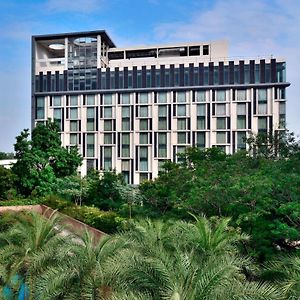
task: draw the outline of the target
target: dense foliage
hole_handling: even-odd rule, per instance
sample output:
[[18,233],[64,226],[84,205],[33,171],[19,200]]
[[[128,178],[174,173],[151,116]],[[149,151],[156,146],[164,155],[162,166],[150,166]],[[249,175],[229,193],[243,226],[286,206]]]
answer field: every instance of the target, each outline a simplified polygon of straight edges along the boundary
[[[61,299],[100,299],[129,300],[140,299],[157,300],[161,299],[178,300],[219,299],[225,300],[286,299],[290,296],[300,297],[298,286],[290,286],[290,280],[297,280],[297,273],[287,279],[283,270],[280,285],[271,275],[259,274],[250,278],[249,273],[255,274],[255,265],[239,251],[240,245],[247,242],[248,236],[229,226],[230,219],[218,218],[208,219],[204,217],[195,217],[193,222],[176,221],[170,222],[152,221],[148,219],[138,222],[132,222],[126,232],[104,237],[97,244],[88,233],[77,235],[67,231],[61,236],[60,232],[64,229],[54,214],[47,220],[34,213],[13,215],[11,224],[0,232],[0,291],[3,299],[21,298],[50,300]],[[266,267],[265,272],[276,272],[275,265],[273,269]],[[281,264],[286,265],[283,259]]]

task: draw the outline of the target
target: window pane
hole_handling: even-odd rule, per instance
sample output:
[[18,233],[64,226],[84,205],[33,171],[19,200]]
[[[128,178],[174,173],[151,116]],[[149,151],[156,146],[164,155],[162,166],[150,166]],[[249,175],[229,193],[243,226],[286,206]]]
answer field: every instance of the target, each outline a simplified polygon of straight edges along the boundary
[[204,129],[205,129],[205,117],[198,117],[197,120],[197,129],[201,129],[199,130]]
[[104,136],[104,144],[112,144],[112,134],[110,133],[105,133]]
[[217,118],[217,129],[226,129],[226,118]]
[[177,133],[177,143],[180,144],[185,144],[186,142],[186,133]]
[[148,106],[140,106],[140,117],[148,117]]
[[148,93],[140,93],[139,96],[139,103],[145,103],[143,104],[148,103]]
[[205,104],[200,104],[198,105],[197,106],[197,116],[205,116],[206,114],[205,108]]
[[226,143],[226,132],[217,132],[216,135],[216,140],[217,144],[222,144]]
[[257,90],[258,92],[258,101],[267,101],[267,89],[259,89]]
[[126,117],[129,118],[130,116],[130,107],[129,106],[126,106],[122,107],[122,117]]
[[78,109],[76,108],[70,108],[70,119],[78,119]]
[[104,118],[112,118],[112,107],[104,107]]
[[167,117],[167,106],[163,105],[159,106],[158,107],[158,116],[161,117]]
[[69,105],[72,106],[77,106],[78,104],[78,96],[70,96],[70,101]]
[[106,105],[111,105],[112,103],[112,94],[104,94],[103,97],[103,104]]
[[167,101],[167,93],[165,92],[159,92],[157,95],[157,96],[158,103],[166,103]]
[[245,149],[246,147],[245,141],[246,135],[246,133],[244,132],[237,132],[237,148],[240,149]]
[[258,130],[263,129],[267,129],[267,118],[258,118]]
[[246,129],[246,117],[244,116],[238,116],[237,119],[237,129]]
[[87,108],[87,118],[94,118],[95,116],[95,112],[94,114],[95,110],[94,108]]
[[121,94],[121,103],[124,104],[130,104],[130,94],[126,93],[125,94]]
[[104,120],[104,131],[112,131],[112,121],[110,120]]
[[216,101],[222,101],[222,102],[226,101],[226,95],[225,90],[219,90],[221,91],[216,91]]
[[177,116],[186,116],[186,105],[177,105]]
[[73,145],[77,145],[78,143],[78,141],[77,136],[79,135],[75,134],[70,134],[70,144]]
[[91,120],[87,120],[87,131],[94,131],[95,129],[95,123],[93,119]]
[[177,102],[186,102],[186,93],[184,92],[177,92]]
[[148,130],[148,120],[140,120],[140,130]]
[[226,104],[217,104],[216,107],[216,115],[226,115]]
[[148,133],[140,133],[139,136],[139,143],[142,144],[148,144]]
[[246,104],[237,104],[237,115],[246,115]]
[[95,105],[95,95],[87,95],[86,98],[86,104],[89,105]]
[[197,91],[196,96],[196,102],[204,102],[206,101],[205,94],[206,96],[206,92],[204,91]]
[[197,147],[204,148],[205,146],[205,133],[203,132],[198,132],[197,135]]
[[284,103],[279,103],[279,114],[286,114],[286,104]]
[[267,104],[265,103],[258,103],[258,114],[267,114]]
[[61,106],[61,97],[59,96],[54,96],[52,99],[52,105],[55,106]]
[[186,130],[186,119],[177,119],[177,129],[180,130]]
[[76,121],[70,121],[70,131],[78,131],[78,122]]
[[129,131],[130,129],[130,119],[128,118],[124,118],[126,119],[122,119],[122,130],[125,131]]
[[158,121],[158,129],[161,130],[167,130],[167,118],[163,117],[160,117]]
[[246,99],[246,90],[237,90],[237,98],[236,96],[237,101],[245,101]]

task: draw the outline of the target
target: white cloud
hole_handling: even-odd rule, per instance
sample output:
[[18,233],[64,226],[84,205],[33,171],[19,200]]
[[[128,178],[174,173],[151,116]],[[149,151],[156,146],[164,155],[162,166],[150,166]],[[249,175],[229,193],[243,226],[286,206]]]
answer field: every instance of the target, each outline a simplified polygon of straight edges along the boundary
[[192,41],[206,41],[220,39],[227,39],[229,42],[229,56],[239,56],[252,57],[273,55],[286,58],[287,62],[287,79],[291,82],[291,86],[288,90],[287,120],[289,128],[297,133],[300,133],[300,123],[298,120],[298,113],[300,110],[300,102],[298,98],[300,86],[300,63],[299,59],[300,47],[300,0],[280,0],[270,1],[254,0],[250,1],[230,0],[218,0],[211,9],[192,12],[189,21],[159,24],[154,30],[156,38],[159,42]]
[[103,0],[48,0],[46,3],[46,9],[50,11],[59,12],[80,12],[87,13],[92,12],[101,8]]

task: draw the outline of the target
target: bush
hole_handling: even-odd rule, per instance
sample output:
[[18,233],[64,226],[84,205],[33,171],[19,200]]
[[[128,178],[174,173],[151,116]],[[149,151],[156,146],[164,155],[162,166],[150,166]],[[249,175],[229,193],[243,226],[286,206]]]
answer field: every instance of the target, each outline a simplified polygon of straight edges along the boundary
[[0,206],[13,206],[30,205],[35,205],[42,204],[42,199],[38,198],[33,199],[27,198],[23,199],[6,200],[0,201]]
[[43,201],[43,204],[50,207],[50,208],[60,210],[58,211],[62,211],[65,209],[74,205],[73,203],[67,200],[65,200],[56,195],[48,195],[50,196],[46,196]]
[[64,208],[61,212],[67,215],[85,223],[89,225],[106,233],[113,233],[117,231],[121,227],[123,219],[117,213],[110,211],[102,211],[97,208],[93,207],[83,206],[73,206],[75,205]]

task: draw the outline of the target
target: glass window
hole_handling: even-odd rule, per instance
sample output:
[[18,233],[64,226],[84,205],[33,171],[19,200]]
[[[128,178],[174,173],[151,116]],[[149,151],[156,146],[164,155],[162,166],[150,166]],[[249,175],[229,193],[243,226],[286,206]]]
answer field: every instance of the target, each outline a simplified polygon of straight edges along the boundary
[[130,135],[128,134],[122,134],[122,146],[121,150],[123,158],[124,157],[129,157],[130,155]]
[[139,136],[139,143],[142,144],[148,144],[148,133],[140,133]]
[[161,117],[167,117],[167,106],[165,105],[160,105],[162,106],[158,106],[158,116]]
[[167,134],[165,133],[159,133],[158,136],[158,157],[166,157],[167,155]]
[[107,170],[111,170],[112,168],[112,148],[110,147],[104,147],[104,169]]
[[122,121],[122,130],[125,131],[129,131],[130,129],[130,119],[128,118],[123,118]]
[[226,129],[226,118],[217,118],[217,129]]
[[129,171],[130,169],[130,165],[129,160],[122,160],[121,165],[122,172],[123,171]]
[[216,107],[216,115],[226,115],[226,104],[217,104]]
[[237,116],[237,129],[246,129],[246,117],[244,116]]
[[186,105],[177,105],[177,116],[186,116]]
[[53,96],[52,101],[52,105],[55,106],[61,106],[61,96]]
[[226,132],[217,132],[216,135],[216,140],[217,144],[222,144],[226,143]]
[[37,97],[36,100],[36,118],[39,119],[44,119],[45,117],[45,98],[43,97]]
[[125,94],[121,94],[121,103],[124,104],[130,104],[130,94],[128,93],[123,93]]
[[70,96],[70,101],[69,105],[72,106],[78,106],[78,96]]
[[148,117],[148,106],[140,106],[140,112],[139,110],[140,114],[139,117]]
[[276,67],[277,71],[277,82],[285,82],[286,80],[286,63],[277,63]]
[[267,118],[265,117],[262,118],[261,116],[259,119],[258,117],[258,130],[266,130],[267,128]]
[[139,178],[140,176],[139,182],[142,183],[147,180],[148,180],[148,173],[140,173],[140,174]]
[[78,109],[76,108],[70,108],[70,119],[78,119]]
[[237,132],[237,148],[240,149],[246,149],[246,145],[245,141],[246,137],[246,133],[244,132]]
[[140,130],[148,130],[148,120],[140,120]]
[[196,102],[205,102],[206,100],[206,92],[204,91],[197,91],[196,96]]
[[186,130],[186,119],[177,119],[177,130]]
[[104,94],[103,97],[103,104],[106,105],[112,105],[112,94]]
[[104,107],[104,118],[112,118],[112,107]]
[[94,149],[95,139],[94,134],[87,134],[87,155],[85,156],[90,157],[94,157],[95,152]]
[[70,121],[70,131],[78,131],[78,122],[76,121]]
[[130,117],[130,107],[129,106],[126,106],[122,107],[122,117],[125,118],[123,117],[128,118]]
[[227,101],[226,100],[226,94],[225,90],[220,90],[216,91],[216,101],[221,102]]
[[140,93],[139,96],[139,103],[147,104],[148,102],[148,93]]
[[91,107],[87,108],[87,118],[94,118],[95,116],[95,109],[93,108],[89,108]]
[[112,120],[104,120],[104,131],[112,131]]
[[246,101],[246,90],[237,90],[236,93],[236,97],[237,101]]
[[201,148],[205,148],[205,132],[197,132],[197,147]]
[[148,147],[140,147],[140,171],[148,171]]
[[165,117],[159,117],[158,122],[158,129],[161,130],[167,130],[167,118]]
[[197,129],[201,130],[205,129],[206,124],[205,119],[205,117],[198,117],[197,120]]
[[167,93],[165,92],[159,92],[157,95],[158,104],[159,103],[167,103]]
[[71,133],[70,136],[70,144],[73,145],[77,145],[78,143],[78,138],[77,140],[78,135],[75,133],[76,134]]
[[86,98],[86,105],[95,105],[95,95],[87,95]]
[[180,144],[185,144],[186,142],[186,135],[185,131],[183,134],[183,132],[179,132],[178,134],[177,132],[177,143]]
[[177,102],[181,102],[182,103],[186,102],[186,92],[177,92]]
[[279,103],[279,114],[286,114],[286,104],[284,103]]
[[257,90],[258,92],[258,101],[267,101],[267,89],[259,89]]
[[94,131],[95,129],[95,124],[94,119],[88,119],[87,122],[87,131]]
[[105,133],[104,136],[104,144],[112,144],[112,133]]
[[267,114],[267,104],[265,103],[258,103],[258,114]]
[[246,115],[246,104],[237,104],[237,115]]
[[206,114],[205,108],[205,104],[198,104],[197,107],[197,116],[205,116]]

